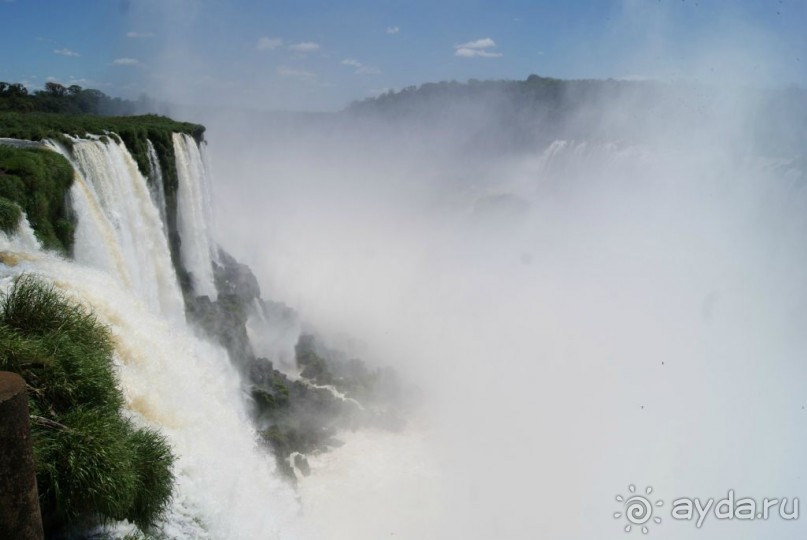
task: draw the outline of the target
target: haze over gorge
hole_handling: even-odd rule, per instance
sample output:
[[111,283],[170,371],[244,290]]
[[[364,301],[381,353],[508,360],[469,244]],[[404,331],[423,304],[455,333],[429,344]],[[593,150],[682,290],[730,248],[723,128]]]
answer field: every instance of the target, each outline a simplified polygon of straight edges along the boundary
[[[0,56],[0,209],[0,369],[25,379],[42,536],[29,536],[5,518],[19,492],[0,496],[0,537],[111,540],[225,539],[362,540],[681,538],[804,539],[807,456],[807,99],[803,28],[807,13],[799,3],[622,1],[568,5],[509,2],[406,6],[303,3],[113,2],[75,13],[60,4],[36,10],[28,0],[0,2],[18,51]],[[675,513],[676,504],[697,499],[711,504],[686,517]]]

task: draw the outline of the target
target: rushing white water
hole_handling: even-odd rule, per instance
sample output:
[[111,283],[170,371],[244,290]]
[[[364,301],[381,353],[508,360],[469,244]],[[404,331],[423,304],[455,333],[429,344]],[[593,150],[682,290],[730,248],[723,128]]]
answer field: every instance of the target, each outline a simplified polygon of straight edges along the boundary
[[332,540],[380,539],[384,538],[419,539],[458,538],[455,530],[450,527],[439,530],[440,517],[447,511],[445,490],[441,487],[444,479],[440,477],[442,466],[429,440],[432,435],[424,428],[410,425],[404,433],[370,430],[361,430],[339,435],[345,444],[329,452],[306,456],[312,472],[307,476],[297,473],[299,494],[311,527],[318,532],[317,537]]
[[149,192],[147,183],[127,149],[121,143],[79,139],[74,141],[72,154],[52,143],[51,148],[59,150],[73,162],[76,172],[75,184],[71,189],[71,201],[78,218],[74,247],[75,261],[112,273],[119,282],[131,287],[152,311],[176,319],[184,319],[184,305],[170,256],[164,225]]
[[207,172],[201,150],[195,140],[190,135],[174,133],[173,138],[174,149],[176,157],[178,178],[177,224],[181,241],[181,255],[183,264],[191,276],[193,291],[199,295],[205,295],[214,300],[218,297],[214,282],[212,262],[216,256],[209,226],[211,218],[210,204],[207,185]]
[[[82,304],[89,306],[114,335],[116,368],[128,409],[136,422],[158,428],[166,436],[178,458],[175,467],[177,485],[163,530],[167,538],[209,538],[216,539],[279,538],[281,532],[290,530],[299,510],[293,491],[276,475],[274,458],[257,444],[241,392],[240,380],[225,351],[195,337],[183,320],[167,318],[141,301],[144,291],[128,286],[115,267],[92,267],[42,251],[26,219],[12,238],[0,232],[0,288],[7,289],[13,277],[26,272],[39,275]],[[82,197],[74,197],[74,207],[79,224],[98,222],[100,214],[117,210],[118,226],[109,234],[96,237],[96,244],[107,244],[107,253],[125,252],[120,243],[127,241],[124,216],[141,224],[148,219],[137,215],[137,211],[152,213],[136,195],[120,200],[121,180],[137,179],[120,166],[121,152],[88,142],[77,142],[77,159],[86,175],[94,175],[92,185],[109,182],[98,189],[104,194],[99,198],[79,174],[76,179]],[[136,241],[149,246],[159,245],[164,235],[158,227],[142,228]],[[151,264],[152,251],[133,251],[142,266]],[[116,205],[123,200],[130,200],[131,210]],[[97,206],[101,197],[111,208]],[[123,174],[123,178],[113,178],[114,174]]]
[[162,223],[167,227],[167,212],[165,199],[164,182],[162,170],[156,151],[152,142],[148,139],[147,144],[147,151],[149,162],[149,171],[151,183],[149,185],[151,195],[160,215]]

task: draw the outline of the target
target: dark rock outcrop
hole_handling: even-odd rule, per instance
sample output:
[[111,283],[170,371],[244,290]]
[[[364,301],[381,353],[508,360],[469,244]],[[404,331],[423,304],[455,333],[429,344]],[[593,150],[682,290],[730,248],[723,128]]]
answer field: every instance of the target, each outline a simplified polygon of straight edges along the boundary
[[25,382],[18,374],[7,372],[0,372],[0,460],[0,538],[13,538],[23,540],[39,540],[44,537],[42,521],[39,504],[29,420],[28,401]]
[[186,310],[189,320],[197,324],[203,331],[221,344],[227,351],[232,361],[243,369],[251,364],[256,359],[247,333],[246,326],[249,313],[256,301],[260,299],[260,290],[257,279],[247,266],[238,262],[221,248],[219,254],[220,264],[214,264],[214,278],[218,294],[217,300],[213,301],[206,296],[186,296]]

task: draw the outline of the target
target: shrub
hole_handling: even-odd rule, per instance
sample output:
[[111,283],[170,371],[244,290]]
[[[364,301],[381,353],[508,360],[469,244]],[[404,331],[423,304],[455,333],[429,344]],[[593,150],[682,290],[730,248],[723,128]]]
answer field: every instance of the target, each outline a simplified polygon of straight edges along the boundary
[[108,329],[89,311],[35,277],[23,274],[0,300],[0,369],[19,373],[28,383],[32,421],[32,432],[43,521],[50,535],[93,523],[127,519],[146,531],[157,522],[170,500],[174,479],[172,469],[174,459],[167,441],[156,431],[136,428],[123,414],[123,396],[117,384],[112,363],[113,342]]
[[70,218],[67,201],[68,193],[73,181],[73,169],[64,157],[48,150],[33,148],[16,148],[0,146],[0,196],[18,205],[25,213],[36,235],[46,248],[58,250],[69,254],[73,241],[74,224]]
[[15,233],[22,217],[22,212],[19,206],[15,203],[5,198],[0,197],[0,229],[7,234]]

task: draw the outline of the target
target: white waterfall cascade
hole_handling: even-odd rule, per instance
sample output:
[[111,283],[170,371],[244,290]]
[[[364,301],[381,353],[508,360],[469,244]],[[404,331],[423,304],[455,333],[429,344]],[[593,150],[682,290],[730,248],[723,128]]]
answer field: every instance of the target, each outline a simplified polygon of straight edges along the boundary
[[162,223],[167,227],[167,211],[165,198],[164,183],[161,164],[160,163],[154,145],[149,139],[147,142],[149,165],[150,171],[149,171],[151,182],[149,187],[152,198],[159,212]]
[[76,251],[85,262],[71,261],[42,250],[25,218],[15,236],[0,235],[0,291],[6,291],[15,277],[23,273],[39,275],[78,302],[88,306],[113,333],[116,345],[114,359],[127,407],[134,422],[159,429],[166,436],[177,457],[175,468],[177,487],[162,530],[166,538],[232,539],[257,538],[277,538],[298,527],[299,505],[291,488],[278,477],[273,456],[258,445],[242,395],[239,376],[223,349],[197,338],[183,320],[168,316],[141,300],[147,294],[158,295],[159,290],[140,289],[148,284],[148,275],[157,279],[154,258],[163,257],[169,262],[164,234],[144,181],[122,146],[96,141],[76,141],[76,183],[73,189],[73,206],[78,222]]
[[173,138],[174,149],[176,157],[178,180],[177,225],[179,234],[182,240],[181,247],[181,256],[184,267],[190,273],[193,291],[198,295],[208,296],[212,301],[217,299],[212,262],[218,259],[211,236],[211,214],[209,196],[207,189],[207,171],[201,149],[194,139],[186,134],[174,133]]
[[121,143],[110,141],[76,139],[73,143],[72,155],[53,143],[49,146],[58,150],[73,163],[76,173],[75,183],[71,190],[71,201],[78,218],[74,247],[75,261],[112,273],[119,282],[131,287],[152,311],[173,319],[184,319],[184,304],[171,258],[164,226],[150,193],[146,181],[129,152]]

